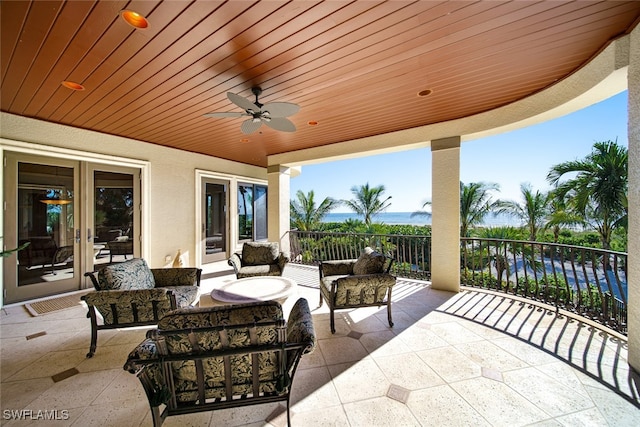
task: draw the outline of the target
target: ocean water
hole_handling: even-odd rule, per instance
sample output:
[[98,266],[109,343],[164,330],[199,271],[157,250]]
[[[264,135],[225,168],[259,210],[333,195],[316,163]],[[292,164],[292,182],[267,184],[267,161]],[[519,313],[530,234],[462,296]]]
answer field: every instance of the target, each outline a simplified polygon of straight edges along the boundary
[[[373,217],[373,221],[377,223],[382,223],[390,225],[431,225],[431,217],[421,216],[417,216],[411,217],[412,212],[383,212]],[[490,214],[486,218],[482,226],[488,227],[511,226],[517,227],[521,225],[520,220],[509,215],[494,215]],[[363,217],[353,213],[329,213],[324,217],[323,222],[343,222],[348,219],[358,219],[362,221]]]

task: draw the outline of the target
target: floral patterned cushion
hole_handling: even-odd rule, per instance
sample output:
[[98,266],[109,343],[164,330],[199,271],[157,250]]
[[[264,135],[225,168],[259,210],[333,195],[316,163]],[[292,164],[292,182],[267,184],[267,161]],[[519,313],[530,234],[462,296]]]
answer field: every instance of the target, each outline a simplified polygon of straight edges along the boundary
[[248,242],[243,245],[242,254],[242,261],[244,266],[250,266],[270,264],[277,264],[280,252],[278,243],[274,242]]
[[145,260],[141,258],[135,258],[130,260],[110,265],[103,268],[98,272],[98,281],[101,290],[122,290],[145,289],[153,289],[155,286],[155,279]]
[[160,268],[150,269],[154,279],[156,287],[183,286],[192,286],[197,285],[199,269],[187,267],[188,268]]
[[[86,302],[88,306],[94,306],[103,318],[104,324],[110,325],[117,324],[124,325],[128,323],[154,321],[154,304],[159,317],[172,310],[167,288],[154,288],[152,289],[143,289],[131,290],[124,292],[120,290],[109,290],[90,292],[82,297]],[[133,306],[137,316],[137,320],[135,319]]]
[[[300,356],[310,352],[315,348],[316,340],[311,314],[306,300],[301,298],[295,304],[285,326],[281,305],[274,301],[250,303],[238,305],[174,310],[158,322],[158,329],[148,331],[147,338],[130,353],[123,369],[140,376],[152,407],[165,403],[171,407],[187,407],[201,403],[201,394],[210,403],[215,399],[223,404],[231,400],[250,399],[257,396],[285,395],[290,392],[291,378]],[[252,356],[250,352],[243,353],[243,347],[257,345],[276,345],[279,350],[260,351]],[[287,343],[304,345],[298,350],[285,348]],[[211,357],[202,357],[205,351],[215,352]],[[163,368],[163,360],[168,355],[174,361],[166,361]],[[287,353],[287,358],[281,357],[283,350]],[[239,352],[230,355],[234,349]]]
[[[228,348],[241,348],[249,345],[282,343],[285,337],[283,332],[278,331],[285,327],[281,305],[274,301],[231,306],[199,308],[186,310],[180,309],[167,314],[158,324],[157,338],[162,342],[160,353],[170,355],[190,354],[205,351],[213,351]],[[226,396],[225,371],[225,362],[232,371],[232,395],[244,395],[252,392],[253,370],[253,360],[249,354],[241,354],[230,357],[226,362],[224,357],[213,357],[202,359],[207,387],[205,391],[205,398],[222,398]],[[177,400],[183,402],[191,402],[198,399],[198,383],[195,360],[180,360],[172,363]],[[272,352],[260,352],[256,361],[260,375],[260,393],[278,393],[281,369],[277,355]],[[273,322],[279,323],[281,327],[275,326]],[[220,329],[221,324],[229,327]]]
[[385,256],[375,251],[371,247],[366,247],[356,262],[353,267],[353,274],[357,275],[376,274],[385,272],[384,271]]
[[384,273],[375,275],[350,275],[326,276],[321,279],[320,286],[320,290],[327,301],[331,301],[331,287],[333,282],[336,282],[335,299],[332,304],[336,306],[344,306],[375,305],[384,302],[388,288],[393,287],[396,281],[394,276]]

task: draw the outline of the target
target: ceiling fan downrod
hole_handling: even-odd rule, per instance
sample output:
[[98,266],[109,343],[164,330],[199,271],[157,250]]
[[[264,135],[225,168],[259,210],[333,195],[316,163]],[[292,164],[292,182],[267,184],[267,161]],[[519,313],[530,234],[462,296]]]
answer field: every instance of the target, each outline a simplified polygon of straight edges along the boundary
[[255,105],[257,105],[260,109],[263,105],[258,100],[259,95],[261,95],[262,91],[262,90],[259,86],[255,86],[251,88],[252,93],[255,95]]

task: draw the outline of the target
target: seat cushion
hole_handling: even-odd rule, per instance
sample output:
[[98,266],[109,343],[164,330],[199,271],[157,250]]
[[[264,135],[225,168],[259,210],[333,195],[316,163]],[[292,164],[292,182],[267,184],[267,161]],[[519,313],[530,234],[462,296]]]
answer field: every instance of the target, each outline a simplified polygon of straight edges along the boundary
[[354,265],[353,270],[353,275],[379,274],[384,272],[385,257],[368,246],[362,253]]
[[277,262],[279,255],[279,244],[272,242],[248,242],[243,245],[242,254],[242,258],[243,266],[252,266],[278,263]]
[[146,289],[153,289],[155,285],[154,277],[145,260],[141,258],[135,258],[127,261],[110,265],[103,268],[98,272],[98,280],[101,290],[123,290]]
[[280,276],[282,273],[278,265],[279,264],[269,264],[265,265],[256,265],[241,267],[237,274],[237,278],[242,278],[258,276]]

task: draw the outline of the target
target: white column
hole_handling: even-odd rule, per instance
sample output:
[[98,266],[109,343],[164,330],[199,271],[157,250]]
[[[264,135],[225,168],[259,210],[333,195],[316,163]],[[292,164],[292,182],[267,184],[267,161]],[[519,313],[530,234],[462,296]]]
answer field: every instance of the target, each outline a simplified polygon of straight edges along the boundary
[[290,168],[279,165],[268,166],[267,172],[268,176],[268,241],[279,242],[282,251],[286,252],[290,251],[288,234],[286,234],[290,228]]
[[432,234],[431,274],[432,288],[446,291],[459,292],[460,288],[460,147],[460,136],[436,140],[431,142],[432,158]]
[[629,345],[628,356],[629,363],[636,371],[640,373],[640,27],[636,27],[630,36],[630,59],[628,71],[628,140],[629,144],[628,183],[629,226],[628,231],[628,274],[627,278],[628,284],[628,341]]

